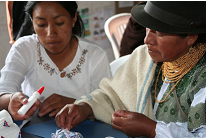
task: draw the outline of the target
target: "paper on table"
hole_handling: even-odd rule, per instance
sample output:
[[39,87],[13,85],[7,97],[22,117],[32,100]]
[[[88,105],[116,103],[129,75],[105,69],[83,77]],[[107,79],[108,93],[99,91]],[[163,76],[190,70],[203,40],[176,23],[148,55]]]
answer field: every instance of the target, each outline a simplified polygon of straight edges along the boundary
[[13,120],[15,124],[17,124],[20,129],[26,124],[28,124],[26,123],[30,121],[30,118],[27,119],[22,121],[21,119],[21,121],[17,121]]
[[19,127],[20,129],[31,119],[29,118],[27,119],[22,121],[22,123]]

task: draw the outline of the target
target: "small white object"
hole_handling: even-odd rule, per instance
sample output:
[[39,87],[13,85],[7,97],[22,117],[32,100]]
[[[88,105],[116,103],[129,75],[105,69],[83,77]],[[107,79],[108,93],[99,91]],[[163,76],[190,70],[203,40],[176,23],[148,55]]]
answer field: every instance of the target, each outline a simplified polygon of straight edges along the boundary
[[38,100],[40,96],[44,89],[44,87],[41,87],[39,90],[34,92],[32,96],[27,100],[29,101],[18,110],[18,114],[23,115],[27,114],[26,113],[37,100],[37,98]]
[[0,111],[0,137],[3,138],[20,138],[21,134],[20,132],[20,128],[14,123],[10,114],[4,109]]

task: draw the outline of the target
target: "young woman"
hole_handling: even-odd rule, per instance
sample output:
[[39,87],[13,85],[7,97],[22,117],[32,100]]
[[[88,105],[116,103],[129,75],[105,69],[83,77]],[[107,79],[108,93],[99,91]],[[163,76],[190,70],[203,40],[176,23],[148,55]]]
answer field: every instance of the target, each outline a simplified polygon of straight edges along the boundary
[[206,2],[188,1],[190,2],[158,1],[158,2],[153,1],[134,6],[131,13],[135,21],[146,28],[146,36],[144,40],[145,45],[138,47],[132,54],[130,58],[116,73],[113,79],[103,79],[100,84],[100,89],[97,89],[88,96],[83,96],[73,104],[66,105],[56,116],[56,122],[59,127],[70,129],[87,118],[95,118],[105,122],[122,131],[131,137],[146,136],[152,138],[171,138],[196,137],[201,138],[206,137],[205,107],[206,95],[206,36],[206,14],[204,11],[206,7]]
[[[5,65],[1,71],[0,88],[0,109],[7,109],[15,120],[23,120],[34,114],[35,110],[39,107],[38,115],[42,116],[49,113],[49,116],[55,116],[57,112],[67,104],[72,103],[79,97],[83,95],[88,94],[95,89],[97,89],[100,81],[103,77],[110,77],[111,75],[109,64],[106,53],[97,45],[80,37],[83,33],[83,23],[77,11],[77,3],[72,1],[29,1],[25,9],[27,13],[31,17],[36,34],[20,38],[15,42],[7,56]],[[30,97],[34,91],[38,90],[43,85],[45,88],[40,98],[30,110],[24,115],[19,115],[17,112],[21,106],[27,102],[26,96]]]

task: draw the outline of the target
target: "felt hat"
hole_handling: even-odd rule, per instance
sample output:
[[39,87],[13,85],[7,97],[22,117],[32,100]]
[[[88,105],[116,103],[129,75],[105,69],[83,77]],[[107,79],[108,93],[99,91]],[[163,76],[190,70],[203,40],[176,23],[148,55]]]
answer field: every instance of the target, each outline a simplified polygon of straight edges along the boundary
[[134,6],[131,11],[131,14],[135,21],[141,25],[147,28],[164,33],[175,34],[197,34],[206,33],[206,1],[149,1],[147,2],[141,3]]

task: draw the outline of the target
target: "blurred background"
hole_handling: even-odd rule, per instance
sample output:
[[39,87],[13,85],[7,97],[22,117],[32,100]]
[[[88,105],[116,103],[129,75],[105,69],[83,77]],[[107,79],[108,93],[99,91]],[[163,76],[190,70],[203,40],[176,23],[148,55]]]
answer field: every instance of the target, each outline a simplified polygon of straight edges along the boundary
[[[138,1],[77,1],[79,8],[79,12],[83,20],[85,27],[85,33],[84,38],[93,41],[98,44],[105,50],[108,56],[108,58],[110,62],[114,60],[114,56],[111,45],[104,31],[104,24],[107,19],[112,16],[119,13],[130,13],[131,9],[134,5],[138,3]],[[5,59],[9,50],[11,46],[9,43],[9,37],[7,24],[6,9],[6,2],[4,1],[0,1],[0,53],[0,70],[4,65]]]

